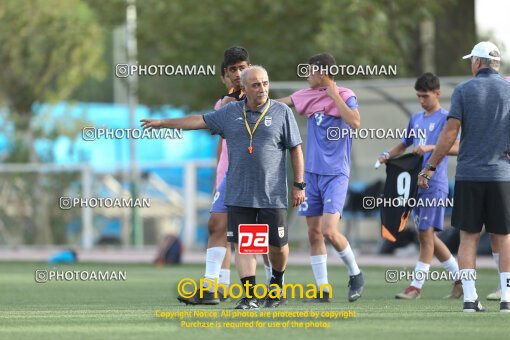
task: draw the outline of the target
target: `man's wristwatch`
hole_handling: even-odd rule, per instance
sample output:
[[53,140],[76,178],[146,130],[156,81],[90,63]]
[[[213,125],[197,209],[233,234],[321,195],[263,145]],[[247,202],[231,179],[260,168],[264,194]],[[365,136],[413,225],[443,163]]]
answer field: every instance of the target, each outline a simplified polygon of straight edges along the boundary
[[436,167],[433,166],[428,163],[427,164],[425,167],[425,169],[429,170],[430,171],[436,171]]
[[295,182],[293,183],[294,187],[295,187],[301,190],[304,190],[306,187],[306,183],[304,182],[298,183],[300,182]]

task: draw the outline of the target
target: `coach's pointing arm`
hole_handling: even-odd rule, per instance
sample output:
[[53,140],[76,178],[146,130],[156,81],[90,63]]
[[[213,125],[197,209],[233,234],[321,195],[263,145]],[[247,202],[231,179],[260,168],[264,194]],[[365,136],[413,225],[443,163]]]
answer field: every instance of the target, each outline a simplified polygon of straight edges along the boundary
[[167,119],[163,119],[159,120],[155,119],[142,119],[141,122],[143,128],[152,128],[157,129],[166,128],[170,128],[188,130],[209,129],[214,134],[218,134],[222,135],[224,126],[227,122],[227,117],[226,113],[230,106],[226,105],[219,109],[203,115],[190,115],[183,118]]
[[145,128],[152,128],[156,129],[165,128],[171,128],[187,130],[207,129],[208,127],[206,124],[202,115],[191,115],[183,118],[167,119],[156,120],[158,119],[141,119],[142,127]]

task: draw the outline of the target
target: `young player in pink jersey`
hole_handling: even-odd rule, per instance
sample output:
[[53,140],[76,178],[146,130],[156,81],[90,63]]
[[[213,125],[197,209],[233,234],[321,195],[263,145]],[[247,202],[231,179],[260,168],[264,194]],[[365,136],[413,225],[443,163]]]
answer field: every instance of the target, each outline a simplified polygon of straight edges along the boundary
[[[210,213],[210,217],[208,223],[208,230],[209,234],[204,277],[213,281],[218,278],[218,282],[228,286],[230,283],[230,266],[231,256],[230,247],[226,237],[227,225],[227,208],[224,204],[225,180],[226,167],[228,166],[228,160],[226,144],[219,154],[215,192]],[[241,47],[235,46],[226,50],[224,54],[224,60],[222,64],[224,75],[223,79],[226,86],[232,89],[227,95],[217,102],[214,108],[216,110],[232,101],[244,99],[244,95],[241,90],[240,75],[241,71],[250,66],[249,55],[247,51]],[[205,292],[202,298],[197,294],[189,298],[178,297],[179,301],[188,304],[196,305],[200,304],[213,305],[220,303],[220,297],[224,296],[223,292],[220,292],[219,296],[214,296],[213,292]],[[220,138],[220,145],[225,144]]]

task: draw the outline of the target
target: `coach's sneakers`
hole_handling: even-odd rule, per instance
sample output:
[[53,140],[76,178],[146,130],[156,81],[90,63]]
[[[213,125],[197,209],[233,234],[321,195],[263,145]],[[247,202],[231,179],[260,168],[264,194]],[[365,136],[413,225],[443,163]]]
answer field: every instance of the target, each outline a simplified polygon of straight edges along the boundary
[[464,302],[463,308],[463,312],[485,312],[486,310],[481,304],[478,299],[476,301],[472,302]]
[[196,293],[192,296],[188,298],[180,296],[179,295],[177,299],[181,302],[186,304],[187,305],[215,305],[219,304],[220,300],[216,295],[216,298],[214,292],[205,291],[204,293],[203,291],[203,296],[201,299],[199,292]]
[[500,302],[500,312],[505,313],[510,313],[510,302]]
[[322,298],[320,294],[314,298],[304,299],[303,302],[306,303],[327,303],[331,302],[331,300],[329,292],[322,292]]
[[396,299],[400,299],[411,300],[419,299],[421,296],[421,289],[418,288],[413,286],[409,286],[403,292],[396,295],[395,296]]
[[249,309],[258,309],[260,308],[259,301],[255,298],[250,298],[244,297],[238,301],[235,307],[235,309],[244,309],[242,310]]
[[494,291],[487,296],[487,300],[496,301],[502,300],[501,299],[501,288],[499,288]]
[[351,276],[350,277],[348,285],[349,289],[348,294],[348,298],[349,302],[353,302],[359,299],[362,295],[364,287],[364,279],[363,274],[361,271],[359,274]]
[[263,306],[265,308],[276,308],[280,306],[281,304],[281,299],[276,297],[273,298],[268,296],[265,298]]
[[452,290],[450,294],[444,297],[444,299],[458,299],[463,296],[463,291],[462,284],[461,280],[458,280],[454,282]]

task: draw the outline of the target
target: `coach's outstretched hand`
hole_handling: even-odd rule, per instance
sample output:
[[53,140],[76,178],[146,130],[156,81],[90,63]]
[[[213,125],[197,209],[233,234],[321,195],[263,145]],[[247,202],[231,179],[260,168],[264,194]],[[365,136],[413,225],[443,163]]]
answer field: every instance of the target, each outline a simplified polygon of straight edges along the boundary
[[143,124],[140,125],[145,129],[151,128],[158,129],[162,128],[163,127],[162,120],[152,119],[142,119],[139,121]]
[[295,187],[293,187],[292,192],[292,197],[293,207],[296,207],[303,203],[305,200],[305,191]]

